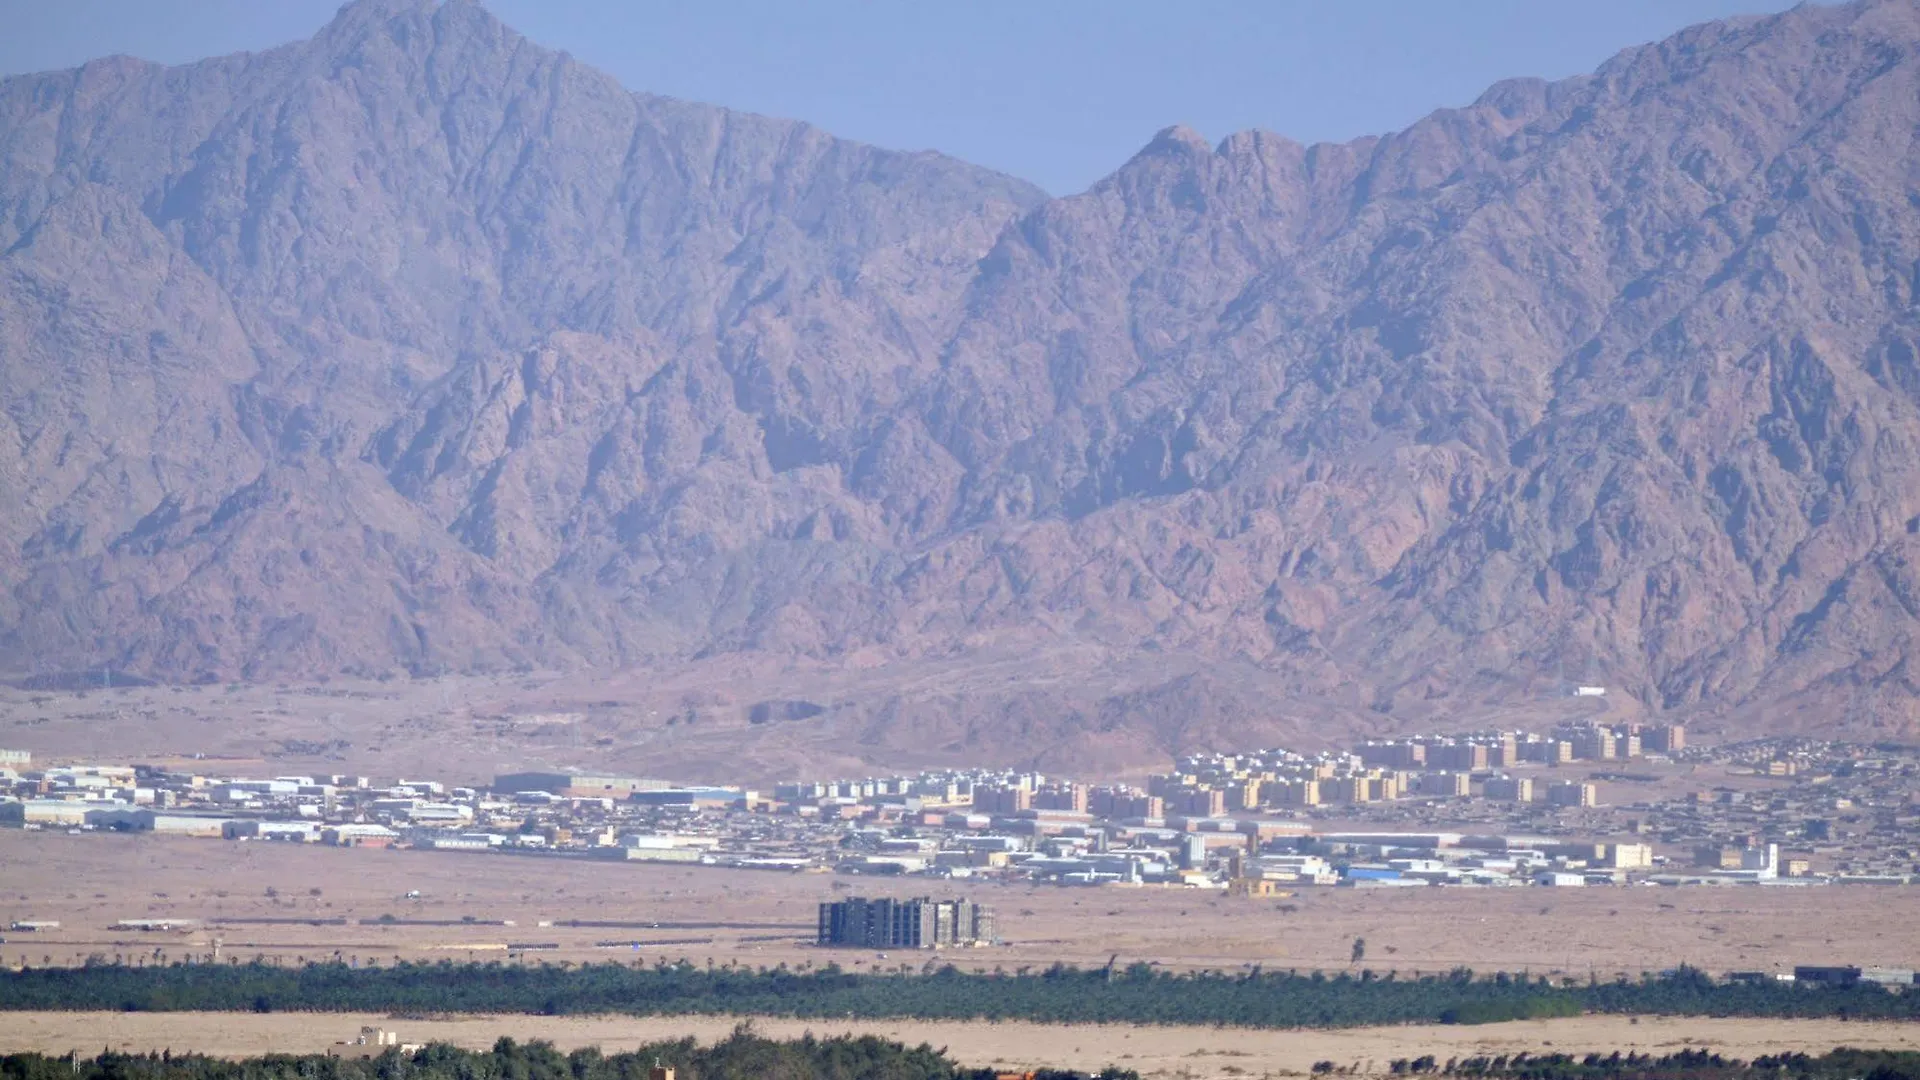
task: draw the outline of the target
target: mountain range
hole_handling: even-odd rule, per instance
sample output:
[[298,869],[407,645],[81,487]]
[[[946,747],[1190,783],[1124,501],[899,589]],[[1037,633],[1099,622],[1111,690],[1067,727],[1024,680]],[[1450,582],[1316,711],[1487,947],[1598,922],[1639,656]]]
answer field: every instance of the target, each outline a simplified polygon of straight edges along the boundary
[[[1173,126],[1087,192],[1066,197],[938,154],[878,150],[796,123],[648,95],[518,36],[471,0],[354,0],[309,41],[174,68],[121,57],[0,82],[0,504],[0,666],[31,682],[104,667],[160,682],[281,681],[466,672],[756,673],[735,706],[756,727],[829,730],[852,746],[1057,747],[1066,760],[1132,746],[1143,754],[1332,725],[1372,729],[1513,714],[1596,682],[1617,711],[1813,729],[1920,729],[1920,1],[1873,0],[1700,25],[1563,82],[1515,79],[1391,135],[1309,147],[1257,130],[1213,141]],[[787,700],[782,671],[855,688],[833,701]]]

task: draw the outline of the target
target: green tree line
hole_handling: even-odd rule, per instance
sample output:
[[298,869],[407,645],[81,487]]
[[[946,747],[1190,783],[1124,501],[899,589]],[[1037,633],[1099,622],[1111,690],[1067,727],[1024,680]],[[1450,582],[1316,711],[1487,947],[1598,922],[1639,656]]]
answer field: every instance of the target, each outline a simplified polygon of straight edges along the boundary
[[[1903,1080],[1920,1077],[1920,1053],[1909,1051],[1866,1050],[1839,1048],[1820,1056],[1797,1053],[1764,1056],[1748,1061],[1726,1058],[1714,1051],[1689,1049],[1660,1056],[1634,1052],[1590,1053],[1580,1057],[1564,1054],[1467,1057],[1440,1064],[1431,1056],[1393,1061],[1390,1068],[1391,1075],[1471,1078],[1475,1080],[1693,1080],[1742,1080],[1761,1077],[1798,1080]],[[1323,1074],[1335,1071],[1331,1063],[1321,1062],[1314,1071]]]
[[[93,1058],[16,1054],[0,1057],[0,1080],[646,1080],[656,1064],[674,1068],[677,1080],[993,1080],[994,1071],[962,1068],[928,1045],[911,1047],[866,1035],[774,1041],[743,1027],[721,1042],[703,1048],[690,1039],[646,1045],[632,1052],[606,1055],[591,1047],[562,1055],[550,1043],[499,1039],[489,1051],[471,1051],[444,1044],[431,1044],[409,1055],[393,1047],[376,1056],[270,1055],[237,1062],[195,1055],[103,1053]],[[1132,1071],[1108,1069],[1092,1077],[1069,1070],[1046,1070],[1037,1080],[1139,1080]]]
[[[375,1057],[275,1055],[232,1061],[196,1055],[103,1053],[96,1057],[54,1057],[33,1053],[0,1056],[0,1080],[646,1080],[656,1064],[674,1068],[677,1080],[994,1080],[994,1070],[962,1068],[928,1045],[911,1047],[870,1036],[773,1041],[742,1028],[714,1046],[702,1047],[691,1040],[661,1042],[611,1056],[589,1047],[563,1055],[545,1042],[518,1043],[504,1037],[486,1052],[433,1043],[410,1055],[392,1047]],[[1819,1056],[1791,1053],[1740,1061],[1703,1049],[1656,1055],[1637,1053],[1476,1056],[1439,1063],[1432,1055],[1392,1061],[1389,1072],[1397,1077],[1461,1078],[1475,1080],[1920,1080],[1920,1052],[1838,1049]],[[1071,1070],[1041,1069],[1035,1080],[1138,1080],[1137,1073],[1110,1067],[1091,1077]],[[1347,1071],[1326,1060],[1312,1067],[1314,1076],[1338,1076]]]
[[0,973],[0,1010],[509,1012],[543,1014],[728,1014],[815,1017],[1023,1020],[1078,1023],[1214,1024],[1264,1028],[1341,1027],[1420,1022],[1469,1023],[1590,1013],[1885,1019],[1920,1019],[1920,994],[1896,993],[1868,983],[1846,988],[1720,983],[1691,968],[1635,981],[1569,983],[1504,972],[1485,978],[1466,970],[1409,979],[1372,973],[1218,972],[1171,973],[1142,964],[1115,970],[1055,966],[1038,972],[968,973],[949,966],[928,974],[847,972],[830,965],[818,970],[703,968],[684,962],[645,965],[608,962],[575,966],[437,963],[358,968],[336,962],[287,967],[252,964],[39,968]]

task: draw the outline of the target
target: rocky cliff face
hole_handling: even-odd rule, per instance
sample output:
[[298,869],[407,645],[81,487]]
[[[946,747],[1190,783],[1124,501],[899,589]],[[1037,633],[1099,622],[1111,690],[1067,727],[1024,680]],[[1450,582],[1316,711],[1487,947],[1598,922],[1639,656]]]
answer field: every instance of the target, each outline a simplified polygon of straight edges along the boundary
[[7,390],[2,499],[27,510],[0,525],[0,566],[12,607],[0,615],[16,654],[46,668],[107,662],[172,678],[596,663],[686,652],[708,636],[698,580],[671,610],[600,582],[614,561],[684,578],[800,522],[834,485],[814,472],[933,363],[976,261],[1011,217],[1043,200],[1031,186],[931,154],[895,154],[834,139],[808,126],[630,94],[602,75],[520,39],[475,5],[364,0],[304,44],[171,70],[120,59],[0,84],[0,250],[6,250],[0,361]]
[[1088,193],[1051,201],[1023,183],[937,156],[860,147],[796,124],[640,95],[517,37],[468,1],[359,0],[310,42],[170,70],[121,59],[0,83],[0,492],[0,641],[22,675],[103,665],[178,680],[541,668],[657,670],[729,654],[903,671],[989,653],[1061,658],[1013,683],[866,700],[857,741],[885,746],[892,721],[976,748],[1039,724],[1049,744],[1089,749],[1096,733],[1187,746],[1245,726],[1247,710],[1398,722],[1535,700],[1571,680],[1604,682],[1653,710],[1773,709],[1870,724],[1907,724],[1920,694],[1909,668],[1920,609],[1920,3],[1880,0],[1698,27],[1562,84],[1515,81],[1391,136],[1308,148],[1256,131],[1214,144],[1174,127]]

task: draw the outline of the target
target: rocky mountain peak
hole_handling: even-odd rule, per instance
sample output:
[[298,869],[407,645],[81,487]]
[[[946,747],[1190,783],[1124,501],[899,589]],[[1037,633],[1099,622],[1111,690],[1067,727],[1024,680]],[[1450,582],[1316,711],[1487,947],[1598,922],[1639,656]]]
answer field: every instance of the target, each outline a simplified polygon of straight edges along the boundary
[[338,65],[354,66],[365,60],[369,49],[422,58],[445,39],[457,40],[469,45],[494,40],[513,46],[525,42],[491,15],[482,5],[466,0],[349,0],[305,45],[304,51],[316,59]]
[[1158,131],[1143,150],[1143,154],[1166,153],[1171,154],[1203,155],[1212,153],[1212,146],[1203,135],[1188,126],[1176,124]]

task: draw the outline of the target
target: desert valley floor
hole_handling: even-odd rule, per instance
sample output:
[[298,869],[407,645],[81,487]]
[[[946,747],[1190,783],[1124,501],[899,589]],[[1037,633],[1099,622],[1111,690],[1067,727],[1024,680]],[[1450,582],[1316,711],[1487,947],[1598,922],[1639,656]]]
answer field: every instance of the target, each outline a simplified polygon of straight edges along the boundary
[[[204,953],[218,940],[227,955],[367,959],[504,959],[510,942],[554,945],[537,955],[555,961],[658,959],[890,969],[925,958],[815,947],[817,903],[850,894],[968,895],[997,909],[1002,946],[940,953],[940,961],[985,970],[1052,963],[1103,964],[1112,956],[1182,968],[1346,969],[1354,937],[1367,940],[1367,966],[1406,973],[1466,967],[1609,978],[1688,963],[1711,970],[1775,970],[1822,962],[1865,964],[1920,954],[1920,892],[1868,886],[1539,889],[1305,889],[1287,898],[1246,900],[1202,890],[944,883],[492,854],[337,849],[268,843],[0,830],[0,920],[58,920],[58,931],[10,936],[0,948],[5,963],[77,963],[87,956]],[[124,919],[193,920],[186,932],[151,933],[110,929]]]

